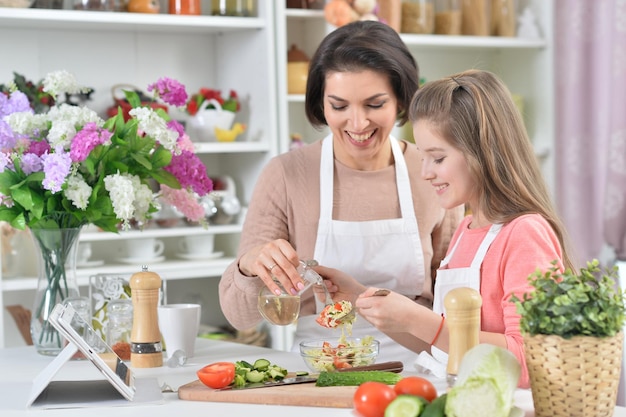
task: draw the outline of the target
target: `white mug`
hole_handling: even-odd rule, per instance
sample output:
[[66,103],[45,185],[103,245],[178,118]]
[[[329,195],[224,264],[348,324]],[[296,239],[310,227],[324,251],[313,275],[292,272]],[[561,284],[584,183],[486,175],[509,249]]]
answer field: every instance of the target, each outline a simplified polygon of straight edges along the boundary
[[161,255],[164,251],[165,246],[163,241],[153,238],[145,238],[143,239],[129,239],[125,241],[126,245],[125,246],[126,252],[125,256],[132,259],[140,259],[151,260]]
[[158,306],[158,321],[166,352],[167,359],[175,352],[179,350],[183,352],[185,357],[189,358],[194,356],[195,340],[199,331],[201,308],[200,304],[184,303],[179,304],[168,304]]
[[208,256],[212,254],[214,250],[214,234],[201,234],[199,235],[190,235],[181,237],[179,241],[179,249],[181,253],[196,256],[200,256],[204,255]]

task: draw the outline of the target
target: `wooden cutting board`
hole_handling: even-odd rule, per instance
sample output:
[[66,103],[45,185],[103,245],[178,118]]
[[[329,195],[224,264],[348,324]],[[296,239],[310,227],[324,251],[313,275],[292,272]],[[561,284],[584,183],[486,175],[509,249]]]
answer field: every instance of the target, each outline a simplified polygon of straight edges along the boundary
[[310,406],[318,407],[353,408],[353,397],[357,387],[353,386],[331,387],[316,387],[314,383],[299,384],[242,390],[234,390],[218,391],[207,387],[201,381],[197,380],[179,387],[178,396],[182,400],[217,402],[244,403],[274,405]]

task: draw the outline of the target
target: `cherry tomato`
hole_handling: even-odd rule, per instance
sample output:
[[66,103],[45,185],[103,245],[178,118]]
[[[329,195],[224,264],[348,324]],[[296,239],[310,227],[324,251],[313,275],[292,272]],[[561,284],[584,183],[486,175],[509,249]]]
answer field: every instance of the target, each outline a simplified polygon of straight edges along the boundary
[[408,394],[422,397],[431,403],[437,396],[437,391],[434,385],[427,379],[415,376],[409,376],[402,379],[394,386],[394,390],[397,395]]
[[217,389],[226,387],[233,382],[235,375],[235,364],[231,362],[217,362],[206,366],[197,371],[197,375],[201,382],[211,388]]
[[361,384],[357,389],[353,398],[354,407],[357,412],[364,417],[384,417],[385,410],[389,403],[395,399],[397,395],[392,387],[383,383],[371,381]]

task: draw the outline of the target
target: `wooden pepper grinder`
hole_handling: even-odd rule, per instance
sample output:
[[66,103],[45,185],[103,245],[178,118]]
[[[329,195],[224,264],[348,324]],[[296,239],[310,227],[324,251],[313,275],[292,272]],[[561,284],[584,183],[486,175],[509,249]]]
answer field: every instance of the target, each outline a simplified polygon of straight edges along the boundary
[[163,363],[161,335],[158,323],[158,315],[157,308],[162,280],[158,274],[147,271],[147,266],[142,266],[142,271],[132,275],[130,281],[133,309],[133,324],[131,332],[131,366],[138,368],[160,367]]
[[480,321],[480,315],[482,303],[482,298],[476,290],[466,287],[461,287],[452,290],[447,293],[444,298],[444,303],[446,314],[446,320],[449,333],[449,349],[447,367],[447,380],[449,388],[454,386],[458,372],[459,366],[462,359],[466,352],[479,343]]

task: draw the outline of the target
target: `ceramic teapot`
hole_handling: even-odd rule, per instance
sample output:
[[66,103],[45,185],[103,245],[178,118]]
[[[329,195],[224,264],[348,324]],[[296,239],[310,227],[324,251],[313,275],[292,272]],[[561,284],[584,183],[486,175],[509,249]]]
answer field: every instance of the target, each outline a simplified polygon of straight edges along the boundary
[[[214,131],[216,126],[222,129],[227,130],[231,129],[235,117],[235,113],[221,108],[221,104],[216,99],[209,99],[202,103],[195,116],[189,118],[188,122],[190,133],[190,137],[193,141],[208,142],[213,142],[217,141]],[[212,104],[214,108],[210,109],[206,108]]]

